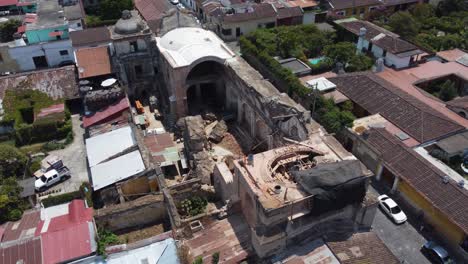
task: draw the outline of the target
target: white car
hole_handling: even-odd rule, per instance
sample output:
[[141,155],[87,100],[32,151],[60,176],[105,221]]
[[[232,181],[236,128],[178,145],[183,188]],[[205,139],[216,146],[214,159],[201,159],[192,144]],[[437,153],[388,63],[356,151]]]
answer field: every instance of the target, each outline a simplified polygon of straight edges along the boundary
[[401,224],[407,221],[407,217],[405,214],[393,199],[384,194],[385,195],[381,195],[378,197],[379,203],[379,204],[382,209],[388,216],[392,218],[393,221],[397,224]]
[[70,176],[70,172],[68,168],[67,167],[63,167],[58,170],[53,169],[49,171],[44,173],[41,177],[37,178],[35,182],[35,190],[39,192],[45,191],[47,188],[57,183],[65,180]]

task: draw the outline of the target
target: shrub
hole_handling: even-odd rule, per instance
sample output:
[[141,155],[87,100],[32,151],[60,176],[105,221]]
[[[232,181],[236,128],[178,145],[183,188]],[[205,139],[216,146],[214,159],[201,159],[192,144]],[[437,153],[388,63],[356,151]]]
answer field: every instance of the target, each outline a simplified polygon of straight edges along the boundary
[[27,161],[27,157],[20,150],[15,147],[10,145],[4,144],[0,144],[0,178],[16,177],[22,175],[24,171]]
[[203,213],[207,205],[207,201],[204,197],[195,196],[182,200],[179,206],[181,213],[185,216],[195,216],[199,214]]
[[120,243],[118,236],[111,232],[105,229],[99,227],[98,232],[97,251],[98,255],[106,256],[106,252],[105,251],[106,247],[110,245],[114,245]]
[[201,256],[198,256],[193,262],[193,264],[203,264],[203,260]]
[[70,202],[75,199],[79,199],[83,197],[81,197],[81,193],[80,191],[76,191],[74,192],[66,193],[54,196],[50,196],[46,198],[41,201],[44,207],[49,207],[53,206]]
[[18,209],[14,209],[9,212],[8,217],[9,221],[16,221],[20,219],[21,219],[23,213],[22,210]]
[[216,252],[212,254],[212,264],[218,264],[219,260],[220,254],[219,252]]
[[81,186],[80,185],[80,190],[82,197],[84,197],[87,203],[88,207],[93,207],[92,191],[91,185],[87,182],[83,182]]

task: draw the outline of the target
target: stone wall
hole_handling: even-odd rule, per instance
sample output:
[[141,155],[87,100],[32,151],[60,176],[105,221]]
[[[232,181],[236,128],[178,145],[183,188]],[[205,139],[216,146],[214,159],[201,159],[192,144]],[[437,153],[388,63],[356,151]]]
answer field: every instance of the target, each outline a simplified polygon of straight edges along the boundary
[[95,210],[95,220],[98,226],[99,227],[103,227],[112,232],[117,232],[128,229],[134,229],[154,224],[163,223],[167,221],[167,212],[164,203],[164,198],[162,194],[155,195],[148,195],[132,201],[121,204],[112,205],[102,209]]

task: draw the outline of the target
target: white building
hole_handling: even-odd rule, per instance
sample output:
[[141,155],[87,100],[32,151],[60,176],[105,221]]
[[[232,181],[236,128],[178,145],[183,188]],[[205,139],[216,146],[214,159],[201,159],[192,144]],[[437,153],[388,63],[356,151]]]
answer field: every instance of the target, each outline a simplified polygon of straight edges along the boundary
[[65,64],[74,63],[74,58],[71,40],[66,40],[42,43],[26,45],[22,39],[20,39],[13,42],[9,43],[9,51],[10,56],[18,65],[20,71],[28,71],[43,68],[61,66]]
[[378,26],[367,21],[358,20],[354,18],[338,20],[335,22],[343,27],[350,32],[357,36],[357,40],[356,44],[358,52],[371,53],[377,58],[383,58],[386,66],[398,69],[410,67],[415,62],[419,60],[419,56],[424,53],[416,46],[400,38],[400,36],[396,34]]

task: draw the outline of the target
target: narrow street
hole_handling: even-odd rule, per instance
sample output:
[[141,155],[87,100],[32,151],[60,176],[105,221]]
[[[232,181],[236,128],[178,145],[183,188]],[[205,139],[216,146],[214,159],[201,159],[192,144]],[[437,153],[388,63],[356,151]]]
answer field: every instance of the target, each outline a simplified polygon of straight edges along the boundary
[[[382,239],[387,246],[392,252],[402,263],[419,264],[430,264],[431,262],[421,253],[420,248],[427,240],[418,230],[414,220],[408,215],[409,220],[403,224],[399,225],[394,224],[388,216],[379,208],[376,213],[373,225],[373,229],[378,236]],[[379,192],[371,186],[368,188],[377,195],[384,194],[385,192]]]

